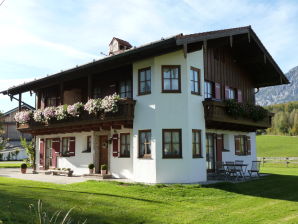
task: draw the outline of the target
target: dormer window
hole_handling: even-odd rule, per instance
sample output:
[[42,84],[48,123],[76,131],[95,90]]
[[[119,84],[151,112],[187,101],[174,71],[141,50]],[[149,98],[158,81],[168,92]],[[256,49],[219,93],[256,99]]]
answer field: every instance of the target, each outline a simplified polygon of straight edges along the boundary
[[133,46],[130,43],[124,40],[114,37],[110,43],[109,46],[109,55],[113,55],[121,53],[126,50],[131,48]]

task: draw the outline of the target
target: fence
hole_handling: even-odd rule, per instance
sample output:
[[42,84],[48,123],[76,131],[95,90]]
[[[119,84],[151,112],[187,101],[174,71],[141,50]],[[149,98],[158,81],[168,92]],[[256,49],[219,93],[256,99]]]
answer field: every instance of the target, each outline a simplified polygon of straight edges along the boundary
[[285,164],[287,168],[291,164],[298,164],[298,157],[257,157],[258,160],[261,161],[263,166],[266,164]]

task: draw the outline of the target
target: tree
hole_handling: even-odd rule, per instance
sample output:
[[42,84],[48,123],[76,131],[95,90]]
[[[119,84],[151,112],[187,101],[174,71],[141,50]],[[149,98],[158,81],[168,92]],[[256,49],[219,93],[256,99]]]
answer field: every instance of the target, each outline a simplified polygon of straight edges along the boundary
[[36,155],[35,150],[35,141],[33,138],[32,140],[27,142],[27,140],[26,139],[21,137],[21,139],[20,137],[22,147],[26,150],[26,154],[28,155],[29,163],[33,166],[34,172],[35,170],[35,156],[36,158],[35,153]]

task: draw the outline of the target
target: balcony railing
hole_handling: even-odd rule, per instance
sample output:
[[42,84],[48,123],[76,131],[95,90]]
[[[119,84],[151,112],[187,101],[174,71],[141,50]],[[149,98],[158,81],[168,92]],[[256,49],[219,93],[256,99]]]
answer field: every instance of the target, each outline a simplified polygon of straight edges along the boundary
[[206,100],[203,102],[205,115],[206,127],[209,129],[224,129],[229,130],[250,131],[254,131],[258,129],[265,129],[270,127],[271,125],[271,119],[273,115],[273,114],[268,112],[268,115],[263,119],[256,121],[255,120],[244,117],[236,117],[232,116],[227,113],[227,105],[224,103],[226,102],[210,100]]
[[47,123],[40,123],[32,121],[28,123],[24,124],[17,124],[17,128],[19,131],[33,134],[48,133],[54,133],[72,131],[88,131],[97,129],[103,126],[110,127],[113,125],[132,125],[134,117],[134,109],[136,101],[131,99],[123,99],[118,102],[118,111],[113,113],[108,113],[96,115],[90,114],[85,110],[79,117],[75,118],[69,118],[60,121],[56,120],[50,121]]

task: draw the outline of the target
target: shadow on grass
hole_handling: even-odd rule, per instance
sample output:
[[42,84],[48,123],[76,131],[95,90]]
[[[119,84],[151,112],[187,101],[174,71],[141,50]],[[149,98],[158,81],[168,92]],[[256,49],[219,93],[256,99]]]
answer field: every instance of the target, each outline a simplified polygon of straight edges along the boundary
[[[20,185],[18,186],[14,186],[16,187],[24,189],[26,188],[29,189],[35,189],[48,190],[55,191],[55,193],[59,194],[59,192],[72,193],[76,193],[88,195],[93,195],[102,196],[119,198],[140,201],[144,202],[161,204],[165,204],[165,202],[158,201],[141,198],[132,197],[128,196],[116,195],[117,194],[99,193],[95,192],[77,191],[69,190],[48,188],[46,187],[40,187],[32,186]],[[0,185],[5,186],[11,186],[10,184],[0,183]]]
[[205,188],[213,188],[222,190],[234,193],[245,195],[266,198],[284,200],[298,202],[298,196],[297,192],[298,186],[298,176],[284,175],[271,174],[271,175],[263,177],[262,178],[240,183],[219,183],[202,186]]

